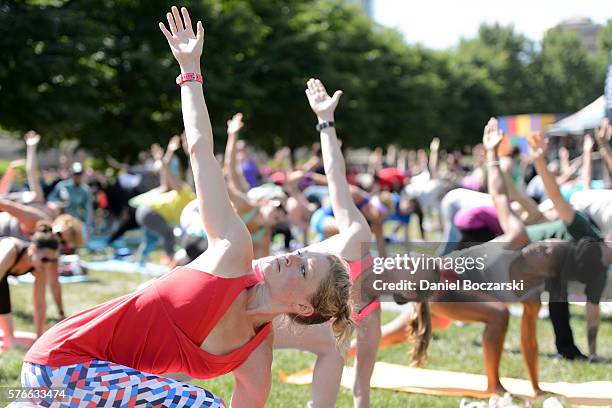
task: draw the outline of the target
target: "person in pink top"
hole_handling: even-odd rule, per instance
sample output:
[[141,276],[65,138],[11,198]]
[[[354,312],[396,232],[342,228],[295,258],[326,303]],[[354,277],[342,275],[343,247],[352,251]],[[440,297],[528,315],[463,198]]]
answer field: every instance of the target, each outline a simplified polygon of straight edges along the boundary
[[[84,311],[61,322],[42,336],[25,356],[22,371],[22,385],[29,387],[66,389],[64,399],[58,406],[125,406],[224,407],[222,400],[207,390],[173,379],[178,374],[206,380],[232,371],[236,379],[231,405],[235,407],[263,407],[271,386],[272,344],[271,321],[282,314],[298,324],[318,324],[332,320],[331,328],[339,344],[346,342],[352,329],[349,295],[351,285],[346,264],[337,256],[312,249],[269,258],[257,262],[258,275],[253,272],[253,249],[250,234],[231,205],[222,172],[214,156],[212,128],[203,94],[200,65],[204,36],[203,24],[198,21],[195,33],[187,9],[173,7],[167,15],[169,29],[160,22],[160,26],[181,69],[179,78],[184,124],[200,209],[209,245],[207,251],[186,266],[178,268],[140,290]],[[36,405],[47,405],[54,401],[32,400]]]
[[479,206],[460,209],[454,216],[454,223],[461,233],[461,242],[459,250],[469,246],[489,241],[503,234],[503,231],[494,206]]

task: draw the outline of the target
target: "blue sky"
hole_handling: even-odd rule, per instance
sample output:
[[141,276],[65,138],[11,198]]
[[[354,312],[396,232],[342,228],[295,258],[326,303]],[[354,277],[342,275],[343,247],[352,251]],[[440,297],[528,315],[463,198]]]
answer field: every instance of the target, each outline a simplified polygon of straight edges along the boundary
[[511,1],[477,0],[374,0],[374,18],[378,23],[399,29],[408,43],[419,42],[431,48],[442,49],[456,45],[461,37],[471,38],[476,36],[478,27],[482,22],[492,23],[496,21],[505,24],[513,23],[517,31],[534,40],[540,40],[545,31],[565,19],[575,17],[590,17],[595,23],[603,24],[612,17],[612,0],[515,0]]

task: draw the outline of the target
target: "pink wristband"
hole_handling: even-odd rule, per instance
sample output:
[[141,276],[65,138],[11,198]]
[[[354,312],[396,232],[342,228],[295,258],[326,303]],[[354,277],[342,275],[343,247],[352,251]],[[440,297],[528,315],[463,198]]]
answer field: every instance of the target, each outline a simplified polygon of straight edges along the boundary
[[183,73],[179,75],[178,75],[176,79],[176,83],[180,86],[184,84],[185,82],[194,81],[198,82],[202,84],[203,84],[203,78],[201,74],[195,73]]

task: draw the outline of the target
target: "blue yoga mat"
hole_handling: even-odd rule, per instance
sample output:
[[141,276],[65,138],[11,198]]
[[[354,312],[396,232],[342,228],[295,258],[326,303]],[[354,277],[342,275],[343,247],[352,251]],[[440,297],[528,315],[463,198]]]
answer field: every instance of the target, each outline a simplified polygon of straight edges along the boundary
[[[87,282],[92,280],[88,275],[74,275],[72,276],[60,276],[58,281],[62,284],[77,283]],[[25,274],[27,275],[18,276],[17,279],[20,283],[29,284],[33,284],[35,280],[33,274]]]
[[145,265],[141,265],[138,263],[114,259],[102,261],[83,262],[84,266],[90,270],[99,271],[105,271],[129,273],[137,273],[155,276],[159,276],[169,271],[167,267],[163,265],[148,263]]

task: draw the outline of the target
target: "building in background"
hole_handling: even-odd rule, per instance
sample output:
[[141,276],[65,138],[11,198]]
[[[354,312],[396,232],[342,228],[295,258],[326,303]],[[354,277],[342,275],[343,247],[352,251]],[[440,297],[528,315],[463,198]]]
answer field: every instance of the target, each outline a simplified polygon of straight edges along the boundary
[[597,36],[602,27],[598,24],[596,24],[589,18],[578,17],[566,20],[561,22],[558,26],[563,32],[576,32],[580,37],[584,47],[589,54],[595,53],[597,50]]
[[359,4],[364,12],[365,13],[372,19],[374,18],[374,0],[350,0],[352,3]]

